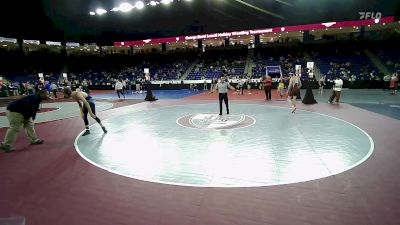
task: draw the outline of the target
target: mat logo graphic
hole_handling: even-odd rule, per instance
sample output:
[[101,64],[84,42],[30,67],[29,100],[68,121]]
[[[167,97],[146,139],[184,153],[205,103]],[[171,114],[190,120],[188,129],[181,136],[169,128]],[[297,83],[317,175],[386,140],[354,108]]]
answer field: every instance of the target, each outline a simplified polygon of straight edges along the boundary
[[215,113],[197,113],[195,114],[191,114],[183,116],[177,119],[176,122],[180,125],[184,127],[194,128],[199,129],[212,129],[216,130],[221,129],[232,129],[243,128],[251,126],[255,124],[256,120],[252,117],[247,115],[241,114],[233,114],[220,116],[219,114]]
[[380,12],[359,12],[360,16],[360,19],[381,19],[382,17],[382,13]]
[[201,113],[193,115],[190,119],[190,123],[194,126],[198,128],[205,129],[218,129],[230,127],[240,124],[245,118],[245,116],[243,115],[235,115],[219,116],[218,114],[208,113]]

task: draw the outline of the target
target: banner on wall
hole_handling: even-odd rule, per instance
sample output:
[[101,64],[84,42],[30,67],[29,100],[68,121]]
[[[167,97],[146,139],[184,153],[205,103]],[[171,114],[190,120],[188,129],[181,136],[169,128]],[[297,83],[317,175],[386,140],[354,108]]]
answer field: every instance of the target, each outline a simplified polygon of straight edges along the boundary
[[0,37],[0,42],[6,42],[17,43],[17,39],[13,38],[10,38]]
[[25,44],[29,44],[40,45],[40,41],[38,40],[23,40],[24,45]]
[[61,42],[47,41],[46,40],[46,45],[53,46],[61,46]]
[[314,62],[307,62],[307,64],[308,74],[309,78],[313,78],[314,76]]
[[66,46],[69,47],[78,47],[81,45],[79,43],[73,42],[66,42]]
[[266,75],[267,75],[275,77],[276,77],[278,74],[281,78],[282,74],[281,66],[267,66],[266,71]]

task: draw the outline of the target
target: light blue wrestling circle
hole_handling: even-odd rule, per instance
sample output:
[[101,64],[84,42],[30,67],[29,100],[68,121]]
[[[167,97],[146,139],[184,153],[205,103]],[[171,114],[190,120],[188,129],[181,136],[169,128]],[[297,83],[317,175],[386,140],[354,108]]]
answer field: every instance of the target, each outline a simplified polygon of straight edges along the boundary
[[218,111],[218,104],[192,104],[154,108],[145,108],[141,111],[131,112],[113,117],[103,121],[109,132],[105,136],[97,124],[91,126],[92,133],[86,137],[78,136],[75,145],[80,155],[94,165],[116,174],[146,181],[177,185],[211,187],[251,187],[293,183],[323,178],[346,171],[365,161],[372,153],[374,145],[368,134],[359,128],[345,121],[325,115],[299,110],[293,115],[288,108],[251,104],[231,104],[230,112],[254,118],[255,123],[239,129],[199,129],[178,125],[178,119],[187,116]]

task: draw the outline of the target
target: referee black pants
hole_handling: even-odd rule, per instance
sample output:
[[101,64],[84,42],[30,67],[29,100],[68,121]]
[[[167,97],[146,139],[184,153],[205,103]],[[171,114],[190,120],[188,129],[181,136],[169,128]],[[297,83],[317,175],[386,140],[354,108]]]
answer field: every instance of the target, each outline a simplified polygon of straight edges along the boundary
[[219,105],[220,113],[218,114],[222,115],[222,101],[224,101],[226,106],[227,114],[229,114],[228,96],[227,93],[219,93]]
[[123,92],[123,89],[119,90],[117,90],[118,99],[119,97],[120,99],[120,93],[125,99],[125,96]]

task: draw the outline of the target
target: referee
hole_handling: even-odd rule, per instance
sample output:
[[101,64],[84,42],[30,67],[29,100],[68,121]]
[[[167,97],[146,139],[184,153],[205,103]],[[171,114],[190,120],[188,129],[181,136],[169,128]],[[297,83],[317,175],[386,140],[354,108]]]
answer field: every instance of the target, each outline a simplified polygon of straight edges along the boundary
[[216,91],[218,88],[219,96],[219,107],[220,111],[219,115],[222,115],[222,101],[224,101],[226,106],[227,114],[229,114],[228,95],[227,90],[228,92],[228,88],[234,91],[235,91],[235,88],[230,85],[227,79],[223,76],[220,77],[220,82],[218,82],[215,88]]

